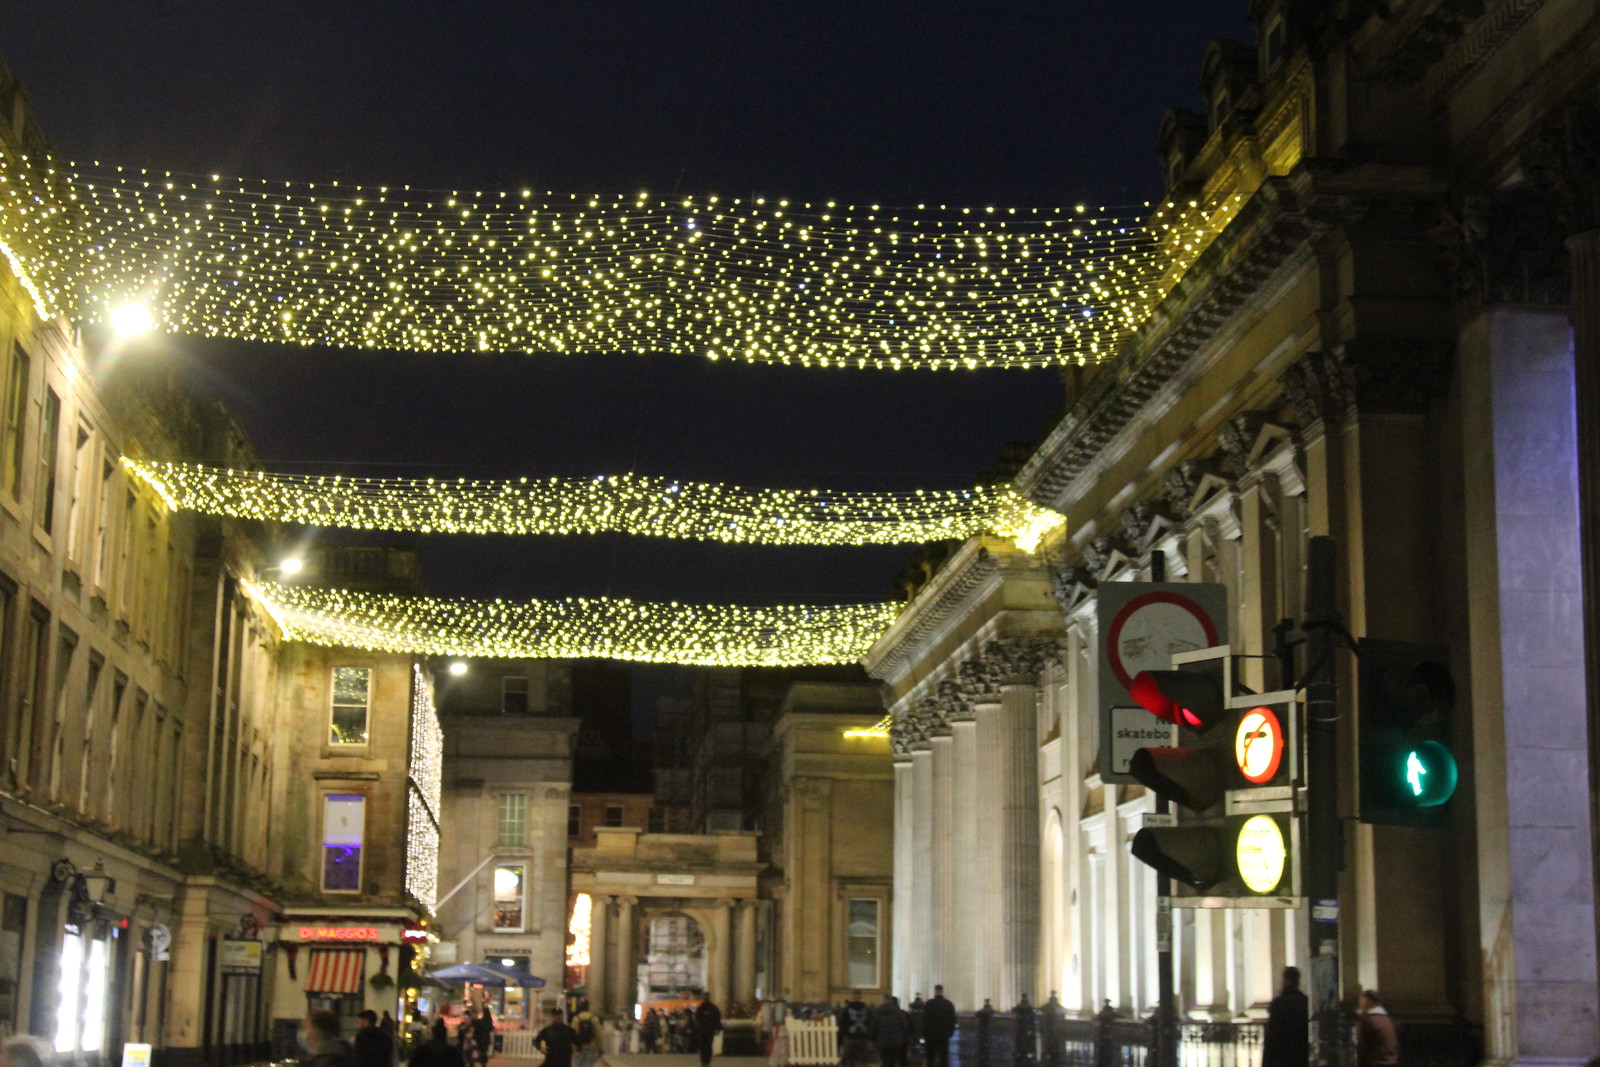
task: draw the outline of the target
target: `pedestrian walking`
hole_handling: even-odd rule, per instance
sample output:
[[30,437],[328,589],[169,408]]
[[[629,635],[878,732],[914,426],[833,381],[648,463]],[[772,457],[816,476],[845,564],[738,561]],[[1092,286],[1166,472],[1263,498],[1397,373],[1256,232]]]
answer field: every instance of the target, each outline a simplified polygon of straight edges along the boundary
[[1298,968],[1290,966],[1283,969],[1281,992],[1270,1001],[1263,1040],[1262,1067],[1309,1067],[1309,1000],[1300,988],[1301,975]]
[[419,1043],[409,1062],[409,1067],[468,1067],[459,1047],[451,1042],[447,1025],[441,1020],[436,1020],[431,1027],[428,1040]]
[[1400,1053],[1397,1025],[1384,1007],[1380,996],[1376,990],[1365,990],[1358,998],[1359,1013],[1358,1017],[1356,1059],[1357,1067],[1393,1067],[1399,1063]]
[[304,1067],[357,1067],[355,1055],[349,1044],[340,1036],[340,1023],[337,1015],[328,1009],[318,1009],[310,1012],[301,1024],[299,1039],[305,1053],[299,1062]]
[[546,1002],[546,1013],[552,1017],[552,1022],[539,1031],[534,1040],[534,1046],[544,1054],[543,1067],[571,1067],[578,1038],[577,1032],[562,1019],[558,1002],[551,1000]]
[[922,1020],[927,1067],[949,1067],[949,1047],[956,1028],[956,1013],[953,1004],[943,996],[943,985],[935,985],[934,994],[924,1005]]
[[909,1047],[912,1039],[911,1016],[899,1006],[897,998],[886,994],[881,1005],[874,1011],[872,1021],[872,1037],[883,1067],[907,1067]]
[[660,1013],[656,1009],[652,1008],[647,1011],[640,1029],[644,1052],[653,1054],[657,1052],[662,1028],[662,1021]]
[[495,1026],[490,1009],[485,1005],[476,1019],[473,1020],[472,1031],[476,1059],[480,1067],[487,1064],[492,1052],[495,1033]]
[[579,1010],[573,1021],[573,1028],[576,1034],[575,1043],[578,1067],[593,1067],[601,1053],[599,1020],[590,1010],[590,1004],[587,998],[580,998],[578,1005]]
[[704,995],[693,1015],[695,1041],[702,1067],[708,1066],[712,1058],[716,1034],[722,1030],[722,1019],[720,1010],[708,995]]
[[365,1010],[358,1014],[354,1039],[354,1053],[358,1067],[392,1067],[394,1054],[393,1040],[381,1027],[376,1012]]
[[859,991],[852,991],[850,997],[840,1008],[838,1015],[840,1058],[845,1067],[860,1067],[870,1059],[872,1031],[872,1010],[862,1001]]

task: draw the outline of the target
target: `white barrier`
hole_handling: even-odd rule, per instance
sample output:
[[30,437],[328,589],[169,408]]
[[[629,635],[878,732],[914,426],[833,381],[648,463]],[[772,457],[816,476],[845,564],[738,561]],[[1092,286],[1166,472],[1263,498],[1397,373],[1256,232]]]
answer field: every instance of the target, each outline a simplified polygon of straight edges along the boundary
[[498,1034],[503,1040],[503,1047],[495,1056],[513,1059],[542,1062],[544,1055],[534,1047],[535,1032],[531,1030],[505,1030]]
[[800,1020],[790,1018],[784,1026],[782,1036],[787,1039],[787,1062],[791,1065],[813,1065],[817,1067],[832,1067],[838,1063],[838,1026],[835,1020],[828,1018]]

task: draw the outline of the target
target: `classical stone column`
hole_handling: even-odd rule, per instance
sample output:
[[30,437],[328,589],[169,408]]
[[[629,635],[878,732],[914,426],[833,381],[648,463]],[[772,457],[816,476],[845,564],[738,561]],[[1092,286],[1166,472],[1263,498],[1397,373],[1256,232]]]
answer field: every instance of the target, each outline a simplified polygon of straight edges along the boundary
[[634,910],[638,900],[632,896],[617,896],[616,946],[610,1002],[613,1010],[631,1017],[637,994],[637,957],[635,949],[635,929]]
[[756,969],[756,901],[747,899],[738,902],[738,933],[736,947],[735,982],[734,997],[737,1002],[753,1008],[755,1004]]
[[586,982],[591,1010],[597,1014],[607,1010],[608,997],[610,912],[613,897],[603,894],[591,894],[590,964]]
[[953,864],[951,896],[954,902],[953,910],[959,917],[946,943],[944,981],[946,995],[960,1011],[976,1010],[982,1002],[974,1000],[976,958],[975,924],[971,919],[982,880],[980,871],[973,860],[978,848],[977,800],[980,788],[978,774],[976,725],[973,708],[962,689],[953,694],[946,714],[950,723],[952,756]]
[[1000,876],[1004,933],[1004,956],[1000,977],[1000,1004],[1015,1005],[1024,994],[1037,998],[1041,992],[1032,988],[1038,971],[1040,852],[1037,787],[1037,681],[1050,641],[1000,641],[986,648],[986,656],[999,660],[1002,682],[998,727],[1000,775],[995,781],[1001,810],[998,831],[1001,855]]
[[890,741],[893,758],[895,799],[894,820],[894,859],[892,972],[894,992],[900,996],[903,1004],[911,1002],[913,939],[912,923],[913,911],[911,888],[914,876],[913,768],[911,759],[909,723],[902,717],[896,717],[891,727]]
[[932,984],[931,933],[933,920],[932,901],[933,784],[931,740],[924,732],[914,744],[912,752],[915,832],[914,865],[912,892],[913,915],[911,936],[915,951],[912,963],[912,987],[926,996]]
[[707,980],[708,992],[715,1003],[724,1008],[729,1004],[729,952],[731,936],[731,911],[733,902],[729,899],[720,899],[714,903],[712,937],[708,946],[709,955]]
[[1003,773],[1000,742],[1001,716],[999,685],[992,663],[982,658],[963,663],[960,672],[974,718],[975,755],[977,791],[973,798],[973,821],[976,839],[972,859],[975,890],[966,913],[971,916],[972,955],[970,1003],[959,1006],[972,1010],[981,1006],[985,999],[992,1000],[998,1011],[1007,1007],[1000,998],[999,978],[1002,967],[1004,930],[1001,889],[1001,789],[997,786]]
[[955,859],[953,844],[954,817],[953,738],[941,700],[929,701],[932,791],[932,823],[930,896],[931,923],[929,931],[929,962],[930,984],[943,983],[951,969],[951,944],[957,924],[953,885]]

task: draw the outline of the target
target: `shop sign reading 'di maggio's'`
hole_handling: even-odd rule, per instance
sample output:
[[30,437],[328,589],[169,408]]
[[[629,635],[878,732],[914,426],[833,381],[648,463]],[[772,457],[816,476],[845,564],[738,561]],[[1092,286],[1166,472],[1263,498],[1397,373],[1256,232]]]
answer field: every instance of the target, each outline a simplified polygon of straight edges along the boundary
[[1097,590],[1097,627],[1099,636],[1098,693],[1101,722],[1100,770],[1104,781],[1126,783],[1136,780],[1128,773],[1128,761],[1139,748],[1176,745],[1176,729],[1160,723],[1132,699],[1129,691],[1134,677],[1143,670],[1171,670],[1173,655],[1222,645],[1228,642],[1226,587],[1218,583],[1149,583],[1102,581]]

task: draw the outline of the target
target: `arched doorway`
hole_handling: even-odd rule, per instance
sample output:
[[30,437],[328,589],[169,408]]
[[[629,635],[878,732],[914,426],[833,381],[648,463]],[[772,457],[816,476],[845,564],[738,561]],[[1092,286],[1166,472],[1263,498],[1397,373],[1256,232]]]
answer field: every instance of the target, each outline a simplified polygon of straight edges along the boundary
[[643,1006],[662,1001],[685,1000],[704,990],[707,984],[705,938],[699,924],[689,916],[679,911],[652,916],[645,932],[645,965],[638,999]]

